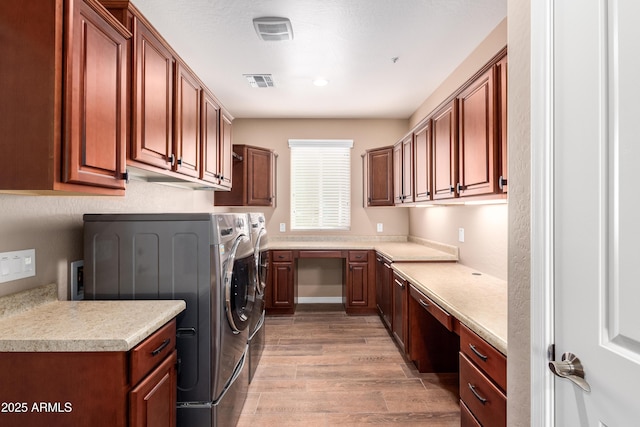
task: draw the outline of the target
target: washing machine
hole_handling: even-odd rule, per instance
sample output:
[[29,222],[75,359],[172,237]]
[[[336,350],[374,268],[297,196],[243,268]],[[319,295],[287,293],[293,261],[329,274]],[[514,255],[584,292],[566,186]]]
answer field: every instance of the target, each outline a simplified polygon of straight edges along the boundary
[[251,238],[254,254],[254,291],[255,298],[249,326],[248,356],[249,374],[249,383],[253,379],[263,351],[265,343],[265,293],[268,271],[268,257],[267,248],[268,240],[266,229],[265,217],[263,213],[248,213]]

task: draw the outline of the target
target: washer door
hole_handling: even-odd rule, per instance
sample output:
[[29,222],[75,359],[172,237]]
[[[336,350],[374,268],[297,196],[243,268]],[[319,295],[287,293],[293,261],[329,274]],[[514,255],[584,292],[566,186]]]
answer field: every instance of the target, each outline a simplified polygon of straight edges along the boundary
[[266,235],[266,230],[262,227],[258,235],[254,249],[255,269],[255,278],[256,294],[260,296],[264,296],[264,291],[266,287],[268,264],[268,252],[264,250],[261,250],[261,241],[264,235]]
[[224,283],[225,309],[227,320],[234,334],[238,334],[248,327],[254,299],[253,294],[255,291],[253,284],[252,275],[253,252],[248,252],[247,256],[237,258],[238,246],[250,239],[242,233],[235,241],[224,268]]

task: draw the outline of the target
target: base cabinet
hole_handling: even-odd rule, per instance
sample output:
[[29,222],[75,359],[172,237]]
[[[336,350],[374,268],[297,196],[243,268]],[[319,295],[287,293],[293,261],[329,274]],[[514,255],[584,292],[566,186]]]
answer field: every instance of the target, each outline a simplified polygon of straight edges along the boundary
[[394,273],[392,286],[393,290],[393,304],[392,327],[392,334],[396,341],[402,352],[406,353],[406,349],[408,325],[408,318],[407,314],[408,302],[408,282],[400,276]]
[[391,268],[391,262],[379,254],[376,254],[376,303],[379,314],[385,326],[391,331],[392,317],[392,288],[393,272]]
[[3,402],[12,402],[11,411],[0,413],[1,425],[26,427],[57,426],[134,427],[145,426],[175,427],[176,421],[177,375],[176,367],[177,355],[175,348],[176,322],[172,320],[128,352],[58,352],[2,353],[0,359],[0,369],[3,387]]
[[375,284],[373,279],[375,274],[375,266],[373,260],[375,255],[374,251],[358,250],[348,251],[345,271],[343,303],[347,314],[368,314],[376,312],[375,297]]
[[270,252],[270,256],[269,265],[271,270],[268,279],[266,291],[266,310],[268,314],[293,314],[295,311],[296,294],[295,277],[295,270],[293,255],[293,251],[285,250],[275,250]]

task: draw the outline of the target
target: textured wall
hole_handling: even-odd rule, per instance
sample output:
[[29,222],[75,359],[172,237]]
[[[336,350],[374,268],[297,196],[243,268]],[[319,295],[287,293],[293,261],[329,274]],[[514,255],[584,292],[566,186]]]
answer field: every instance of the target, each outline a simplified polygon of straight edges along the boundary
[[530,422],[530,194],[530,165],[531,159],[530,144],[530,0],[508,0],[509,71],[508,117],[509,127],[509,248],[509,262],[508,266],[509,280],[508,382],[508,425],[512,427],[529,426]]

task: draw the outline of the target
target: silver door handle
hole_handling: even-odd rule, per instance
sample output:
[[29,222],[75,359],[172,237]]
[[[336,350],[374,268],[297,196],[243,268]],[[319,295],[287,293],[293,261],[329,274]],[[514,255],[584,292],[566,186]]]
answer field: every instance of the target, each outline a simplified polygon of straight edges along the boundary
[[584,371],[583,366],[577,356],[571,353],[564,353],[560,362],[554,361],[550,361],[548,365],[550,369],[556,376],[567,379],[571,381],[587,392],[591,391],[590,386],[584,378]]

